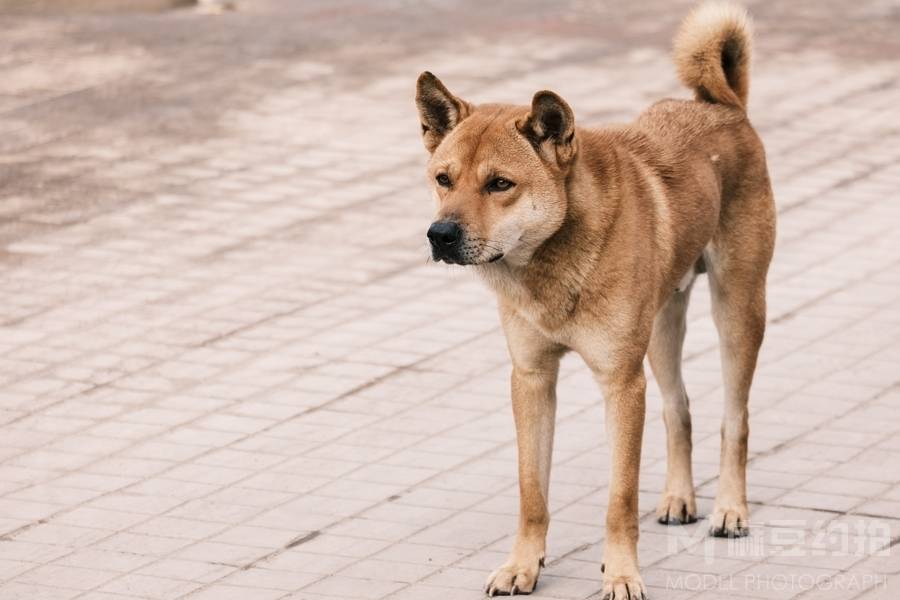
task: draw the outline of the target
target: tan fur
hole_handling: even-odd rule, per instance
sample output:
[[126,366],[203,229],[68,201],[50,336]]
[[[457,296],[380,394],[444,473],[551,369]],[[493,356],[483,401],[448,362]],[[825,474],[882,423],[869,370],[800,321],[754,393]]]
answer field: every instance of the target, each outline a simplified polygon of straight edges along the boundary
[[[474,266],[496,295],[513,365],[512,394],[518,446],[521,513],[517,538],[507,562],[488,577],[488,594],[532,592],[545,556],[556,381],[560,357],[569,350],[579,353],[594,373],[606,400],[606,421],[611,464],[603,591],[608,598],[640,597],[644,590],[637,564],[638,513],[637,495],[646,384],[642,360],[647,354],[663,395],[669,455],[666,485],[656,514],[661,522],[676,523],[697,518],[692,478],[689,402],[680,370],[688,298],[699,264],[709,273],[715,323],[720,333],[725,391],[720,484],[711,525],[712,534],[736,536],[747,532],[745,468],[747,449],[747,397],[765,325],[765,280],[774,242],[774,204],[762,145],[744,113],[747,87],[748,31],[734,9],[702,7],[687,20],[676,42],[676,59],[684,79],[696,88],[697,101],[664,100],[652,106],[630,125],[595,129],[577,128],[569,105],[551,92],[537,92],[530,107],[469,104],[455,97],[430,72],[420,76],[417,97],[426,148],[433,153],[428,168],[437,207],[436,225],[451,223],[461,232],[444,245],[432,239],[435,257]],[[727,40],[739,40],[742,59],[723,72],[721,54],[735,50]],[[494,187],[498,177],[516,185],[500,190]]]
[[694,9],[685,20],[676,37],[674,47],[675,61],[679,76],[686,86],[696,91],[698,99],[719,102],[745,108],[749,89],[749,64],[751,53],[752,25],[747,13],[742,7],[722,2],[707,2]]

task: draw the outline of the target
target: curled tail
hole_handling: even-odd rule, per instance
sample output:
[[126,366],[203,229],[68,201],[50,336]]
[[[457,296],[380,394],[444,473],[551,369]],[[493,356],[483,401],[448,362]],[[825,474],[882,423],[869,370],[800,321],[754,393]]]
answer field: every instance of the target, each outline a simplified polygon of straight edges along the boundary
[[697,100],[728,105],[745,111],[749,87],[749,66],[751,53],[752,25],[745,10],[737,5],[714,1],[701,4],[688,15],[682,24],[674,42],[674,57],[679,77],[684,84],[694,90]]

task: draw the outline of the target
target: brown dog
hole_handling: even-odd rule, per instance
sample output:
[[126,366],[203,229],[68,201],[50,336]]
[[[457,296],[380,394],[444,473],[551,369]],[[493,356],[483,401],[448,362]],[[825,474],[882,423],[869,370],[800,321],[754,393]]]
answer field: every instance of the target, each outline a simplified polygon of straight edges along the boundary
[[691,468],[691,421],[680,367],[686,310],[695,273],[709,272],[714,320],[720,336],[725,398],[719,486],[711,521],[712,535],[741,536],[749,531],[745,473],[748,435],[748,394],[765,326],[765,285],[774,242],[775,212],[763,147],[745,113],[749,81],[750,27],[743,9],[707,3],[688,16],[675,40],[675,59],[681,80],[695,92],[695,101],[664,100],[655,104],[627,126],[592,129],[576,128],[571,108],[554,92],[538,91],[529,107],[490,104],[475,106],[455,97],[432,73],[421,74],[416,93],[425,146],[432,155],[427,169],[439,211],[428,232],[434,259],[474,267],[496,292],[512,362],[512,402],[517,432],[521,515],[517,537],[507,562],[488,577],[488,595],[532,592],[543,564],[548,520],[548,493],[556,400],[555,387],[560,357],[569,349],[579,353],[594,373],[606,399],[606,425],[611,454],[611,476],[605,538],[603,596],[610,598],[641,598],[645,594],[637,563],[639,465],[645,409],[644,358],[646,354],[662,392],[668,439],[667,483],[656,513],[663,524],[697,520]]

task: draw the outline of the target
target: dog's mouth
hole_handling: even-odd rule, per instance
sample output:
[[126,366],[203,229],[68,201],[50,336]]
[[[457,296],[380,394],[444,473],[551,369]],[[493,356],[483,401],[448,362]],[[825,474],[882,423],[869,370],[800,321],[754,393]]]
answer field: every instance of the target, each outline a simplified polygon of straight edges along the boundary
[[465,260],[461,260],[454,257],[446,256],[434,256],[433,259],[436,262],[443,262],[447,264],[453,264],[463,266],[494,263],[504,258],[505,254],[501,252],[484,261],[478,262],[469,262]]

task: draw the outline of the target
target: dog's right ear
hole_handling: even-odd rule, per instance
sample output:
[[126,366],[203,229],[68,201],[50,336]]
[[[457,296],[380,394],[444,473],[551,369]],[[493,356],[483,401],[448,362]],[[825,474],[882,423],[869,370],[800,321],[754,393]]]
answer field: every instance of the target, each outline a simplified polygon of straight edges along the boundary
[[473,108],[470,104],[456,97],[444,86],[440,80],[431,73],[426,71],[421,74],[417,81],[416,103],[419,113],[424,144],[429,153],[433,153],[445,136],[465,118],[470,114]]

